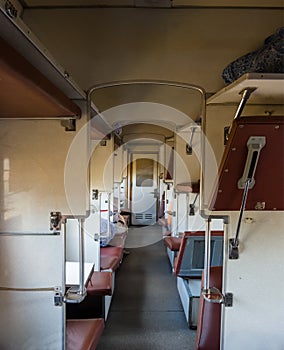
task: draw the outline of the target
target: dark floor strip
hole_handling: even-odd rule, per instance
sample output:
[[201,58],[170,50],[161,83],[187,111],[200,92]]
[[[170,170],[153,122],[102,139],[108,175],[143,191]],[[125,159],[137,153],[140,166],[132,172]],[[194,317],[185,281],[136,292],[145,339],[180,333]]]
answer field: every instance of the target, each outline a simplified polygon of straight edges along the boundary
[[[121,266],[116,274],[116,282],[114,295],[103,335],[97,349],[100,350],[124,350],[128,349],[135,350],[172,350],[176,349],[183,350],[194,350],[196,332],[188,328],[176,287],[176,280],[171,271],[162,240],[158,240],[156,243],[146,246],[129,249],[130,254],[125,257]],[[147,231],[141,229],[141,234],[147,234]],[[128,235],[131,237],[132,231],[130,228]],[[152,228],[157,231],[157,226]],[[135,228],[135,234],[137,234],[137,228]]]

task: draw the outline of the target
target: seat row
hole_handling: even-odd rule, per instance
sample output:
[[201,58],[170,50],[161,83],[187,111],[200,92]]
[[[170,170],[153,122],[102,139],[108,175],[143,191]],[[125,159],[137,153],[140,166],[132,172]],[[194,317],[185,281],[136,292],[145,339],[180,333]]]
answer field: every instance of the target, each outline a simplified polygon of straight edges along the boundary
[[66,313],[67,320],[66,323],[66,350],[95,350],[99,342],[104,329],[114,289],[115,274],[123,260],[125,235],[118,234],[111,243],[118,244],[117,246],[108,246],[100,248],[100,271],[93,271],[86,285],[87,295],[81,303],[75,304],[67,304]]

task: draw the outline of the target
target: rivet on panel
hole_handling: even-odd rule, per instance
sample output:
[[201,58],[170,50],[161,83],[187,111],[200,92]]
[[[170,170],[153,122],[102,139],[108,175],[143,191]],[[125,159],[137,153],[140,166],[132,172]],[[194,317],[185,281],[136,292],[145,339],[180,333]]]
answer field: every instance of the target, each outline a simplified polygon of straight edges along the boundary
[[246,217],[244,221],[245,221],[246,224],[252,224],[254,221],[255,220],[251,217]]

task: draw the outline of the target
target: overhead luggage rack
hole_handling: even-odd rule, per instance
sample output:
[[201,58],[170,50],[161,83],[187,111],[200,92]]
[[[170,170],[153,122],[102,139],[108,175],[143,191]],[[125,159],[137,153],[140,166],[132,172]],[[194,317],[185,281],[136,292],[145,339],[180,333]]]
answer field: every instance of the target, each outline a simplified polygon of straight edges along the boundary
[[[19,119],[46,120],[55,119],[66,120],[63,125],[67,131],[71,131],[75,129],[75,120],[81,118],[81,110],[82,102],[86,101],[86,93],[73,79],[71,74],[63,67],[59,64],[24,22],[21,17],[22,10],[21,5],[17,2],[4,1],[0,3],[0,37],[1,43],[0,66],[0,79],[3,73],[8,80],[9,88],[3,79],[0,84],[4,89],[0,88],[0,100],[1,104],[0,119]],[[96,106],[92,103],[90,107],[90,116],[95,117],[94,126],[91,131],[99,137],[107,133],[110,127],[98,113]],[[7,53],[5,48],[8,44],[8,52],[15,52],[7,59]],[[8,76],[6,71],[7,65],[9,68]],[[12,57],[17,57],[15,62]]]
[[219,169],[214,191],[208,206],[211,211],[230,211],[239,210],[243,201],[243,195],[248,177],[249,183],[244,204],[246,210],[283,210],[284,204],[283,192],[284,180],[282,160],[284,151],[283,144],[283,115],[275,116],[270,113],[265,116],[257,116],[241,117],[242,111],[245,105],[284,105],[284,74],[274,73],[247,73],[209,98],[206,104],[229,105],[239,105],[226,139],[226,145]]
[[15,1],[0,1],[0,36],[16,50],[51,82],[55,85],[71,100],[76,100],[85,99],[85,93],[76,83],[72,78],[72,76],[55,59],[47,49],[22,19],[22,15],[23,9],[19,2]]
[[42,118],[57,119],[78,119],[81,115],[81,109],[71,100],[57,87],[50,81],[28,61],[22,56],[4,40],[0,38],[0,49],[1,53],[0,60],[0,76],[2,83],[0,89],[0,99],[1,105],[0,118],[24,118],[37,119]]
[[276,73],[247,73],[242,76],[231,84],[225,87],[218,92],[212,96],[207,100],[207,104],[231,104],[239,104],[240,99],[240,95],[244,91],[248,89],[254,89],[253,93],[249,99],[248,104],[271,105],[282,105],[284,102],[284,74]]
[[[232,124],[226,131],[225,140],[225,148],[210,198],[206,206],[204,202],[204,187],[201,185],[201,212],[206,219],[205,207],[213,213],[207,217],[207,233],[206,237],[207,247],[210,240],[210,221],[219,217],[228,222],[228,216],[223,214],[232,211],[240,211],[235,237],[229,240],[229,259],[239,259],[239,236],[242,217],[245,210],[270,211],[281,211],[284,207],[284,199],[283,195],[284,183],[283,157],[284,153],[283,132],[283,123],[284,117],[281,111],[278,115],[273,115],[274,111],[270,113],[264,111],[267,116],[257,116],[241,117],[242,112],[246,104],[255,105],[277,105],[283,108],[284,102],[284,74],[277,74],[247,73],[208,99],[206,105],[238,105]],[[210,257],[210,249],[207,249],[205,267],[205,282],[204,295],[215,288],[209,288],[210,275],[208,261]],[[202,143],[203,152],[202,173],[203,178],[205,166],[205,139]],[[206,119],[202,124],[202,129],[206,130]],[[220,298],[216,298],[221,302],[223,297],[220,292]],[[222,213],[212,214],[217,211]]]

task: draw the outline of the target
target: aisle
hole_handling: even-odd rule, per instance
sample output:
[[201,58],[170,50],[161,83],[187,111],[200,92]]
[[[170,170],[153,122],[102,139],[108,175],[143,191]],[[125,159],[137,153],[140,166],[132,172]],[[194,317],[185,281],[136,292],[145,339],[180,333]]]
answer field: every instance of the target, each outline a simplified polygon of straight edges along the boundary
[[[128,242],[127,246],[130,254],[124,257],[124,260],[116,275],[116,282],[115,291],[104,333],[97,350],[171,350],[175,349],[184,350],[193,350],[195,346],[195,338],[196,332],[188,328],[176,288],[176,281],[170,270],[170,267],[161,238],[160,226],[154,226],[149,228],[130,228],[128,235]],[[129,248],[146,242],[147,238],[143,235],[148,235],[148,243],[156,240],[156,243],[136,248]]]

